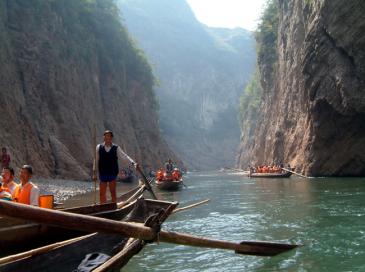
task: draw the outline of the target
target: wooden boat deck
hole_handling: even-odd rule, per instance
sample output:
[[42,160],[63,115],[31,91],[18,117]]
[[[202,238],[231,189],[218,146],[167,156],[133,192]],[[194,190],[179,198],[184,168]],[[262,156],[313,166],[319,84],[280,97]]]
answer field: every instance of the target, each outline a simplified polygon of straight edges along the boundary
[[[134,239],[117,234],[94,233],[95,234],[74,243],[60,247],[46,253],[28,258],[1,266],[0,271],[53,271],[74,271],[85,258],[86,255],[92,253],[100,253],[105,254],[111,257],[123,251],[125,252],[120,258],[113,263],[112,267],[119,267],[125,264],[132,256],[140,251],[146,243],[138,239]],[[123,221],[132,222],[143,223],[151,216],[163,211],[166,213],[165,220],[177,205],[176,202],[159,201],[139,199],[127,208],[122,208],[120,211],[114,212],[114,218],[116,217],[115,213],[118,213],[118,218]]]
[[[32,222],[28,220],[6,217],[0,217],[0,245],[1,249],[0,253],[0,257],[41,246],[86,234],[87,233],[74,230],[67,230],[60,228]],[[64,211],[75,213],[91,215],[112,219],[119,220],[124,213],[128,213],[133,208],[127,206],[123,209],[117,209],[117,203],[107,203],[105,204],[95,204],[84,206],[61,209]],[[139,187],[136,187],[127,192],[119,197],[117,201],[125,201],[135,193],[138,191]]]

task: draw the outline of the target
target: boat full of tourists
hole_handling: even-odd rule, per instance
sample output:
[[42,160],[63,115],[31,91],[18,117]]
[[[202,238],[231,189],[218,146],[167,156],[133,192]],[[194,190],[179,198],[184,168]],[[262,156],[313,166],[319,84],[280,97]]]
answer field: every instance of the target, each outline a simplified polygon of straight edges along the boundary
[[182,184],[183,180],[181,171],[177,168],[173,168],[175,169],[172,172],[168,172],[164,170],[161,170],[161,169],[157,171],[156,176],[155,182],[157,187],[162,190],[178,190]]
[[[284,170],[282,166],[270,166],[262,165],[264,166],[250,167],[249,168],[248,176],[254,178],[288,178],[292,175],[291,171]],[[289,169],[293,169],[291,168],[289,167]]]

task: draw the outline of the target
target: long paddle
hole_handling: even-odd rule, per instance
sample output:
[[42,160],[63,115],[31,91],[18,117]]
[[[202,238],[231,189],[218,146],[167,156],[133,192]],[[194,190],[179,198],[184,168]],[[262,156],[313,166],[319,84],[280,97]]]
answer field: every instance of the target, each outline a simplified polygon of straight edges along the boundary
[[96,193],[97,181],[96,174],[97,176],[96,169],[96,151],[97,153],[95,146],[96,148],[96,126],[94,123],[93,132],[93,161],[92,178],[94,182],[94,204],[96,204]]
[[309,178],[309,177],[295,172],[289,169],[285,168],[280,168],[288,172],[290,172],[301,177],[305,178]]
[[136,167],[137,170],[140,174],[142,178],[142,180],[144,184],[146,187],[146,189],[150,192],[154,199],[158,199],[157,198],[150,184],[145,175],[140,167],[140,165],[135,163],[136,162],[131,162],[133,163],[137,166]]
[[140,167],[140,165],[135,162],[132,158],[125,153],[127,159],[135,166],[137,171],[139,172],[142,178],[142,180],[144,184],[145,185],[147,190],[151,193],[152,197],[157,200],[157,198],[151,186],[144,173]]
[[151,241],[158,238],[158,241],[177,244],[201,247],[226,249],[233,250],[237,253],[243,254],[265,256],[274,256],[297,247],[299,245],[292,244],[272,243],[257,241],[244,241],[240,243],[210,239],[177,232],[160,231],[157,235],[151,228],[134,223],[121,222],[84,215],[74,214],[54,210],[44,209],[32,206],[0,200],[0,214],[7,215],[13,217],[21,218],[61,227],[84,231],[95,232],[118,233],[128,237],[133,237],[138,239]]
[[193,208],[200,205],[204,204],[210,201],[210,199],[205,199],[205,200],[195,203],[192,204],[187,206],[175,209],[172,213],[172,214],[183,211],[187,210],[191,208]]

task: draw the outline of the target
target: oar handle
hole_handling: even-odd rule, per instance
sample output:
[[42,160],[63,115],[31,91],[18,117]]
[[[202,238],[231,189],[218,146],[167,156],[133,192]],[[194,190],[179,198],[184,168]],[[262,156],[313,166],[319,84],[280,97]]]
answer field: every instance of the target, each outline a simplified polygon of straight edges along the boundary
[[294,174],[304,178],[308,178],[308,176],[303,175],[293,171],[293,170],[286,168],[282,167],[281,169],[286,170],[284,171],[290,172]]

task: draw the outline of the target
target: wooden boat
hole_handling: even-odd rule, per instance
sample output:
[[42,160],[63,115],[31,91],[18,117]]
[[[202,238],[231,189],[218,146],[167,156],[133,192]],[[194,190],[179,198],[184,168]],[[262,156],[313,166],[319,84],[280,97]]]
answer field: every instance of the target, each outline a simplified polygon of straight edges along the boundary
[[248,176],[254,178],[289,178],[292,174],[291,172],[285,171],[286,172],[278,173],[249,173]]
[[[128,262],[131,257],[139,252],[146,244],[143,240],[127,237],[120,234],[102,233],[95,233],[85,236],[76,241],[54,249],[39,255],[4,264],[0,266],[0,271],[77,271],[83,267],[91,270],[81,270],[84,271],[90,271],[94,268],[104,264],[104,268],[98,268],[98,271],[103,271],[120,268]],[[171,213],[178,204],[175,202],[170,202],[154,200],[146,200],[142,198],[120,209],[106,212],[107,217],[112,219],[143,224],[147,226],[159,226]]]
[[162,190],[178,190],[181,184],[182,185],[183,184],[182,175],[180,171],[176,168],[175,168],[172,173],[168,173],[165,171],[161,170],[157,171],[155,182],[157,187]]
[[[0,217],[0,248],[1,246],[0,256],[4,256],[47,244],[52,243],[79,236],[85,233],[78,231],[73,231],[51,226],[44,224],[35,223],[27,220],[5,217]],[[108,218],[112,218],[118,209],[118,205],[124,201],[135,195],[134,199],[142,195],[144,191],[139,187],[132,189],[119,197],[118,198],[118,203],[96,204],[85,206],[62,209],[64,211],[81,214],[93,215]]]
[[131,183],[135,181],[136,179],[137,178],[133,175],[127,175],[129,176],[125,176],[118,179],[118,182],[129,183]]
[[137,178],[135,174],[134,174],[132,170],[128,169],[126,170],[122,170],[121,173],[120,178],[117,180],[118,182],[131,183],[136,180],[137,180]]
[[[157,241],[184,245],[231,250],[238,254],[265,256],[273,256],[294,249],[300,245],[260,241],[243,241],[239,243],[196,236],[188,234],[161,230],[160,225],[174,210],[177,203],[153,200],[141,200],[132,203],[120,210],[119,216],[124,222],[87,215],[74,214],[66,212],[50,210],[27,205],[0,200],[0,214],[44,223],[70,229],[93,233],[70,241],[65,241],[0,259],[0,271],[100,271],[111,271],[121,267],[148,242]],[[194,208],[199,203],[189,206]],[[94,265],[100,265],[94,270]],[[128,216],[126,212],[129,208]]]
[[164,180],[158,181],[160,180],[155,180],[156,187],[162,190],[172,191],[174,190],[178,190],[182,184],[182,179],[178,180]]

